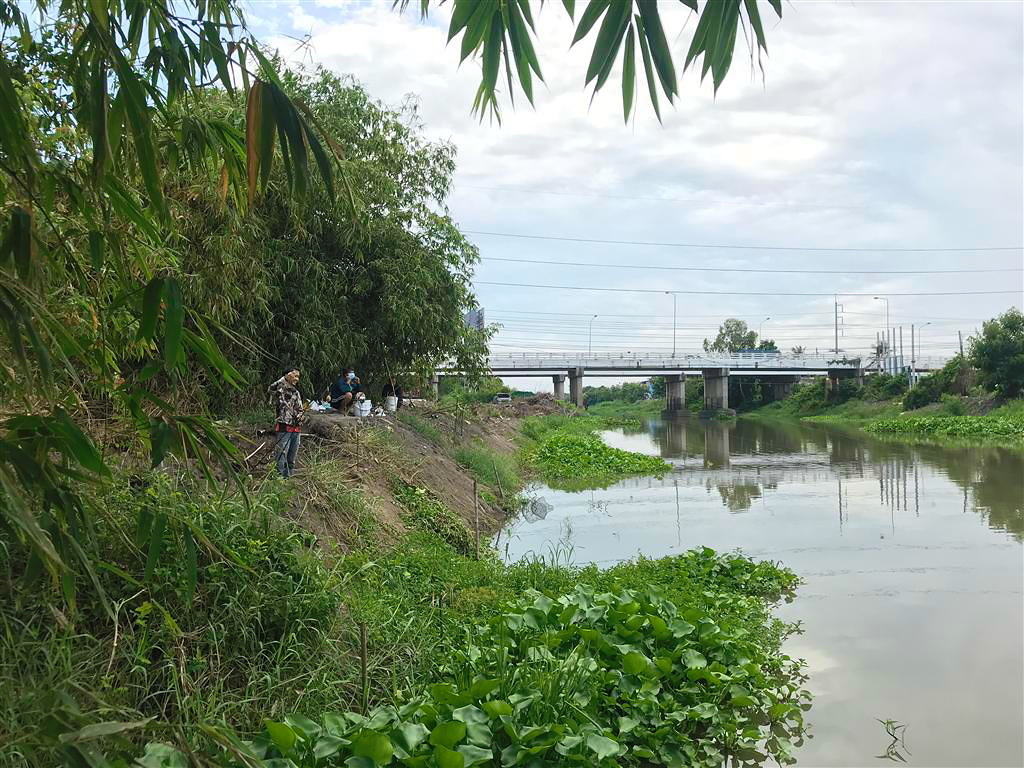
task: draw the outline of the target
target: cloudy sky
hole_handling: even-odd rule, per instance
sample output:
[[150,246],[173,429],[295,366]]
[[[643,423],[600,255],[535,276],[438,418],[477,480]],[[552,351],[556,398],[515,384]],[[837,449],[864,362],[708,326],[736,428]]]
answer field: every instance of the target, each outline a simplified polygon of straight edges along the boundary
[[[1022,265],[1024,106],[1022,3],[978,0],[931,2],[788,2],[781,22],[770,24],[763,78],[740,38],[732,71],[717,96],[691,72],[683,79],[681,99],[659,126],[641,88],[637,115],[624,125],[616,73],[595,100],[583,86],[590,39],[569,50],[572,27],[560,3],[550,0],[538,17],[538,50],[547,83],[538,88],[534,105],[504,103],[502,125],[481,122],[469,112],[480,72],[474,61],[459,66],[457,45],[446,45],[447,6],[438,7],[425,22],[413,11],[400,16],[385,2],[338,0],[249,2],[250,26],[287,56],[357,76],[377,98],[394,104],[415,93],[428,136],[456,144],[459,164],[449,209],[482,252],[475,285],[488,320],[502,325],[494,351],[573,350],[652,352],[671,349],[675,290],[678,350],[695,351],[725,317],[740,317],[784,348],[824,349],[833,346],[833,293],[840,294],[843,349],[865,351],[885,324],[885,304],[872,296],[888,296],[892,325],[903,325],[906,346],[911,322],[924,327],[923,354],[947,354],[984,319],[1022,301],[1022,274],[1019,270]],[[662,2],[669,39],[681,62],[696,22],[683,5]],[[654,266],[789,270],[841,270],[847,274],[708,272],[658,269]],[[937,252],[845,251],[838,249],[1001,248],[1018,250]],[[870,270],[980,270],[953,274],[850,274]],[[665,244],[804,247],[822,250],[680,247]],[[900,293],[1013,291],[989,295],[911,296]],[[516,263],[499,259],[586,263],[590,266]],[[662,245],[582,242],[578,239],[658,243]],[[310,46],[299,51],[294,39],[308,35]],[[612,291],[572,290],[563,286],[620,289]],[[563,288],[508,286],[510,282]]]

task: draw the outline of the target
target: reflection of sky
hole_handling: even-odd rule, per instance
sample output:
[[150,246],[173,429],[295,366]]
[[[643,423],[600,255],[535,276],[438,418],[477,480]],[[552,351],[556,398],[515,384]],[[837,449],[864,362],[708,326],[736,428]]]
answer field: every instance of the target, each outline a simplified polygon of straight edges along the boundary
[[[572,548],[574,561],[606,564],[640,554],[660,557],[704,544],[720,550],[740,549],[757,558],[778,560],[799,572],[806,582],[794,603],[779,609],[782,619],[802,621],[806,632],[789,640],[789,653],[808,659],[816,703],[809,716],[816,737],[798,751],[801,766],[869,765],[888,743],[878,718],[906,722],[910,764],[933,766],[1023,765],[1022,548],[1019,539],[998,526],[989,527],[975,497],[1002,493],[1003,518],[1018,519],[1024,488],[1018,456],[997,466],[1016,475],[979,482],[984,464],[973,450],[916,449],[863,442],[844,435],[841,443],[823,442],[819,427],[807,454],[793,453],[790,440],[773,440],[772,427],[739,425],[729,437],[732,452],[725,464],[706,469],[699,457],[688,459],[663,478],[633,478],[605,490],[572,493],[537,489],[554,508],[543,520],[512,524],[499,541],[509,560],[533,551],[543,555],[559,539]],[[650,434],[615,435],[608,440],[619,447],[666,455]],[[967,492],[950,478],[966,478]]]

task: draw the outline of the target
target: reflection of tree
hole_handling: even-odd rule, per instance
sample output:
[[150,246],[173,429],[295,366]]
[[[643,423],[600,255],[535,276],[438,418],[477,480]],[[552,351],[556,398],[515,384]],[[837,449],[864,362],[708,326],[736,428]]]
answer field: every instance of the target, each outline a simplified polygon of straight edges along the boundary
[[722,500],[729,510],[733,512],[749,510],[754,499],[759,499],[762,495],[760,484],[755,483],[743,483],[730,485],[718,485],[717,489]]
[[984,453],[977,467],[977,479],[972,485],[976,504],[986,510],[990,527],[1002,529],[1010,532],[1018,539],[1024,539],[1024,454],[1006,449],[994,449]]

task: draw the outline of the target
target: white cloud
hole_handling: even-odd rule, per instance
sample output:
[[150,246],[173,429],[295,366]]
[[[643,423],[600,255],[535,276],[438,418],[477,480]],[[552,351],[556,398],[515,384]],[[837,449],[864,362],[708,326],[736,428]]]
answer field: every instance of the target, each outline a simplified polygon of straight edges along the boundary
[[[480,71],[475,61],[459,66],[457,42],[447,45],[447,6],[438,6],[425,24],[414,11],[393,13],[390,2],[318,2],[254,3],[255,28],[287,54],[297,48],[291,37],[311,33],[309,53],[293,54],[357,76],[375,96],[393,104],[415,92],[429,136],[455,142],[460,155],[451,212],[466,229],[653,241],[868,247],[1019,245],[1022,240],[1022,7],[1000,2],[843,3],[786,3],[783,21],[769,26],[764,80],[741,49],[718,96],[691,71],[684,77],[681,99],[659,126],[641,88],[636,117],[623,125],[617,74],[593,102],[583,86],[589,40],[570,50],[571,26],[559,3],[549,2],[538,15],[539,51],[547,82],[537,88],[535,109],[518,98],[515,110],[505,103],[502,126],[469,114]],[[849,348],[864,349],[884,322],[873,293],[1022,289],[1020,273],[941,276],[850,276],[681,273],[515,265],[484,260],[477,273],[480,280],[683,289],[868,293],[844,299]],[[952,268],[1020,265],[1021,253],[920,255],[690,250],[478,237],[482,255],[617,263],[849,269]],[[706,327],[731,314],[755,323],[767,315],[779,318],[764,329],[778,334],[780,345],[828,346],[831,338],[831,297],[680,297],[681,316]],[[480,285],[480,300],[496,317],[506,310],[654,315],[660,330],[642,334],[670,342],[663,326],[672,304],[646,295],[527,290]],[[892,316],[903,324],[936,318],[928,331],[930,350],[951,349],[958,327],[968,331],[1021,298],[1005,296],[891,298]],[[535,315],[533,326],[510,316],[500,342],[515,346],[564,347],[586,345],[586,329],[560,327],[555,315]],[[681,4],[665,4],[670,39],[681,60],[694,26]],[[680,345],[693,348],[712,330],[692,327],[680,335]]]

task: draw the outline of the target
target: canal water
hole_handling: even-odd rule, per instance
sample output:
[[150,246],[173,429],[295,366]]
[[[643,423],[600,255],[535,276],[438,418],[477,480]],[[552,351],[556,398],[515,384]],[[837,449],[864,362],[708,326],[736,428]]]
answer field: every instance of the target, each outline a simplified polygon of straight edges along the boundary
[[541,486],[529,490],[537,502],[504,530],[497,543],[508,560],[556,551],[578,563],[610,564],[639,555],[665,556],[703,545],[777,561],[797,571],[805,581],[794,601],[777,609],[780,619],[802,622],[804,632],[786,642],[789,654],[806,659],[815,703],[807,716],[813,736],[797,752],[798,766],[879,766],[890,740],[878,720],[891,719],[906,724],[904,759],[916,766],[1024,766],[1024,548],[1024,453],[994,446],[911,445],[881,441],[861,433],[826,426],[741,420],[734,424],[681,419],[649,421],[642,429],[607,431],[603,437],[613,446],[666,458],[674,467],[666,476],[633,478],[604,489],[568,493]]

